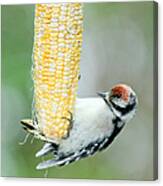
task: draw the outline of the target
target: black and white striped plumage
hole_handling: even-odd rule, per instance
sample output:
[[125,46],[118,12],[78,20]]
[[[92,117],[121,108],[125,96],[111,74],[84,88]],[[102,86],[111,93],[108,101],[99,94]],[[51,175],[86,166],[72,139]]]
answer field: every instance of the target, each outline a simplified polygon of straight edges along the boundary
[[100,97],[94,98],[87,98],[77,99],[75,107],[75,112],[73,118],[72,127],[70,130],[69,135],[66,139],[62,139],[58,145],[50,143],[46,143],[42,149],[38,153],[37,151],[36,157],[44,156],[49,153],[54,153],[54,159],[48,160],[41,163],[37,166],[37,169],[43,169],[55,166],[63,166],[78,160],[92,155],[107,148],[111,144],[115,138],[123,128],[126,123],[132,118],[135,113],[137,102],[136,95],[132,89],[126,85],[120,84],[112,88],[111,91],[104,93],[98,93]]

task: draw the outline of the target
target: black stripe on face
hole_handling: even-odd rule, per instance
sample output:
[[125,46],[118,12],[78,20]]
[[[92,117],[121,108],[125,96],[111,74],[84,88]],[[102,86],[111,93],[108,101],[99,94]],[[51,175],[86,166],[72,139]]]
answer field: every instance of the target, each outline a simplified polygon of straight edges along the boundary
[[121,107],[113,102],[111,99],[110,102],[114,108],[116,110],[121,113],[122,117],[123,116],[127,114],[132,111],[135,107],[136,105],[136,100],[135,96],[131,95],[130,94],[131,103],[130,103],[124,108],[125,107]]
[[130,112],[135,108],[136,104],[136,102],[132,103],[133,104],[129,104],[124,108],[119,106],[114,103],[115,102],[110,101],[114,108],[115,109],[120,112],[122,116],[123,116]]

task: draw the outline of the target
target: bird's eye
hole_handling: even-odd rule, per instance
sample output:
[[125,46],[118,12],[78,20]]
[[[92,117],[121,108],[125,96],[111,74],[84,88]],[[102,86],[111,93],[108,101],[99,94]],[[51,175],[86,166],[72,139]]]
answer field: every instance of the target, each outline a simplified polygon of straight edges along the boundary
[[121,97],[121,95],[117,94],[112,94],[111,96],[110,94],[109,101],[112,102],[117,102]]
[[112,94],[111,97],[111,99],[115,98],[119,98],[117,99],[121,98],[121,94]]
[[113,97],[120,98],[121,98],[122,95],[118,94]]

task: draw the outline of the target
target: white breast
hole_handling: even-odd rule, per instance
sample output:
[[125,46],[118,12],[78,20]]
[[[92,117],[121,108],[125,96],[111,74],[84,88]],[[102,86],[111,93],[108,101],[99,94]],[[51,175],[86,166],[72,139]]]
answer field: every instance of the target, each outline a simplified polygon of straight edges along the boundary
[[71,129],[69,137],[61,142],[60,147],[60,151],[65,153],[74,152],[81,149],[82,148],[86,147],[89,143],[97,141],[97,140],[110,135],[113,129],[113,126],[111,120],[113,116],[109,108],[106,104],[102,98],[80,98],[82,99],[77,99],[75,109],[74,119],[73,128]]

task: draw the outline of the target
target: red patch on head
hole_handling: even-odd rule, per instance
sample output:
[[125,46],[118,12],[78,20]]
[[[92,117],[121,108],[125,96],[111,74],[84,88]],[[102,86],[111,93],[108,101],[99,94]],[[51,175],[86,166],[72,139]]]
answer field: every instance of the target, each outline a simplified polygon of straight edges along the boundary
[[121,85],[116,85],[116,86],[112,88],[112,94],[120,97],[125,101],[127,102],[129,98],[129,95],[127,87],[125,85],[119,84]]

